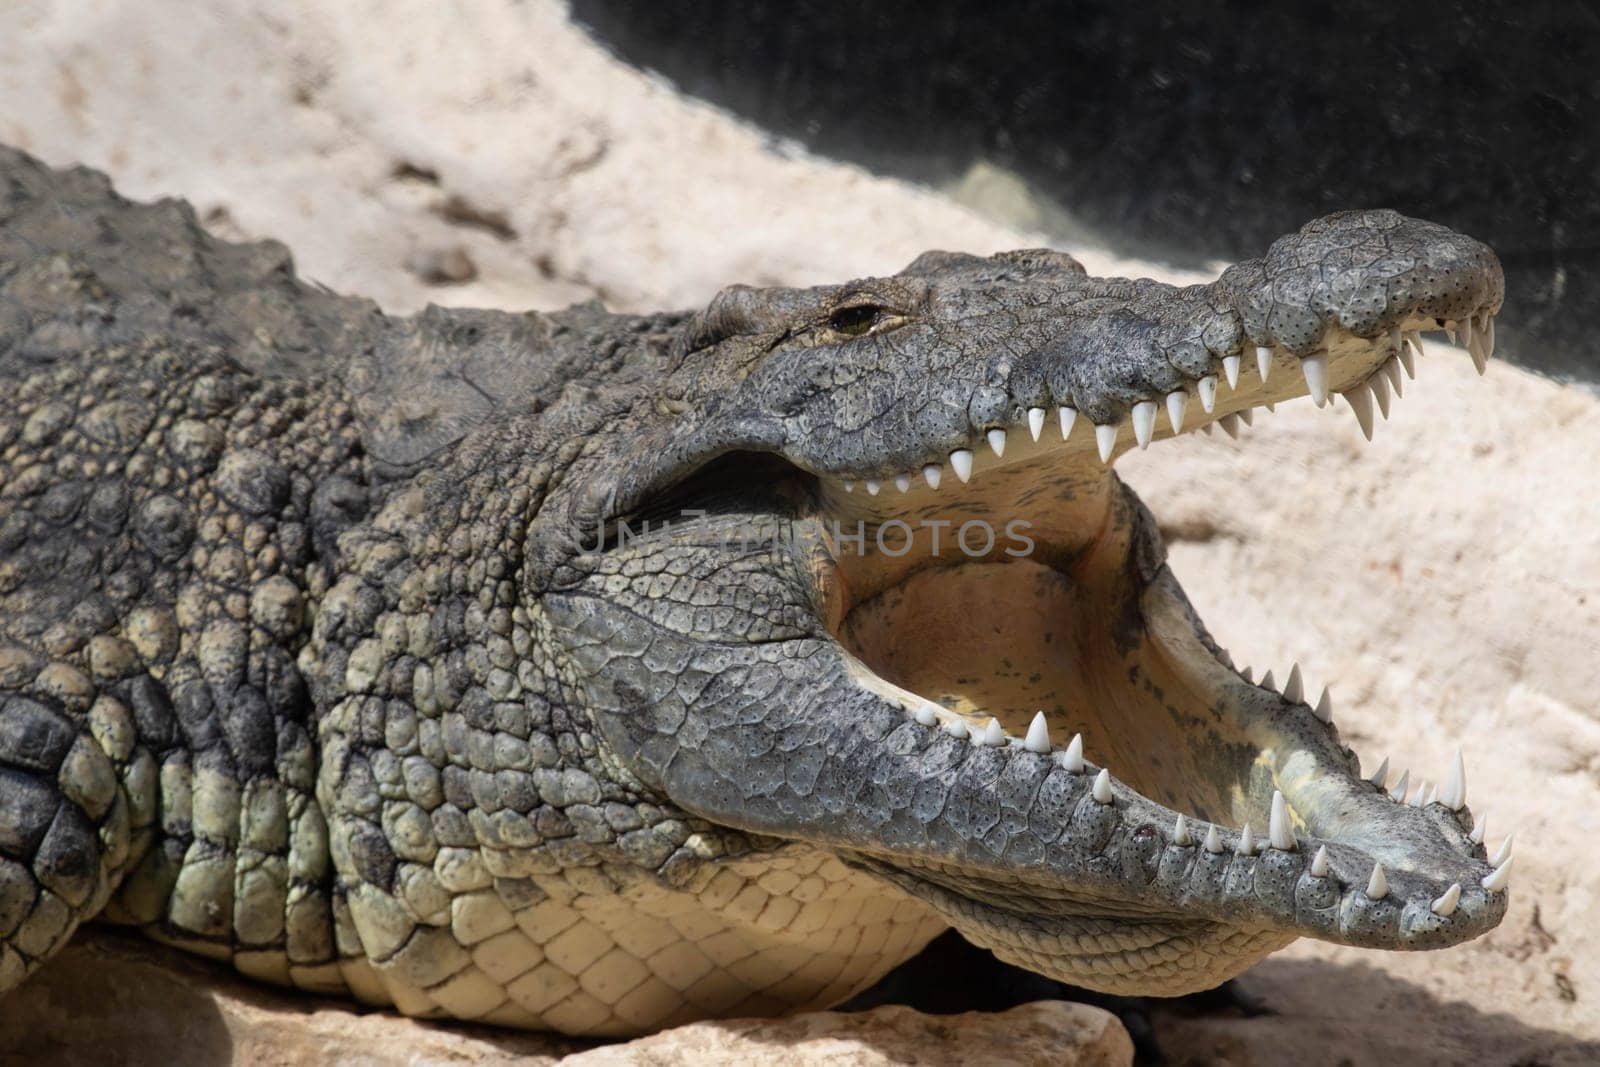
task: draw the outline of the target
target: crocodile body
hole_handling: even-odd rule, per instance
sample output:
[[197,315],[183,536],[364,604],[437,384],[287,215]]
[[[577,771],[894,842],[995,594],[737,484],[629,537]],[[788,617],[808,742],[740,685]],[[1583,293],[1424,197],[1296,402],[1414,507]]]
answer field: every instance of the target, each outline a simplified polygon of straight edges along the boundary
[[1494,254],[1470,239],[1383,211],[1321,219],[1205,287],[1094,279],[1059,252],[923,256],[899,275],[810,290],[727,289],[702,312],[623,317],[586,305],[553,314],[429,310],[404,319],[296,280],[282,247],[216,242],[181,203],[129,204],[89,170],[61,171],[0,151],[0,503],[0,994],[20,982],[88,920],[127,924],[270,981],[421,1014],[586,1034],[634,1033],[704,1016],[823,1008],[864,988],[948,926],[1018,964],[1086,986],[1163,995],[1213,985],[1302,934],[1375,947],[1442,947],[1491,929],[1505,910],[1505,871],[1492,869],[1456,779],[1412,807],[1362,779],[1323,707],[1233,673],[1165,569],[1153,521],[1108,467],[1119,450],[1216,421],[1231,431],[1254,405],[1335,389],[1361,414],[1398,373],[1408,331],[1446,323],[1486,358],[1503,293]]

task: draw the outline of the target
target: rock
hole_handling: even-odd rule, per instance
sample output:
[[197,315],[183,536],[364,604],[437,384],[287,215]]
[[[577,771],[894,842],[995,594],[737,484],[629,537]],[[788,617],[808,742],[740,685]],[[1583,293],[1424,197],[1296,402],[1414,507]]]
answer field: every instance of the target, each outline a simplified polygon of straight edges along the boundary
[[1133,1043],[1123,1026],[1111,1013],[1087,1005],[1057,1001],[1038,1001],[997,1014],[971,1013],[943,1016],[927,1015],[903,1006],[887,1006],[860,1013],[819,1012],[778,1019],[745,1019],[691,1024],[633,1041],[576,1054],[563,1061],[564,1067],[741,1067],[808,1065],[950,1065],[983,1064],[987,1067],[1022,1065],[1125,1065],[1133,1063]]
[[69,947],[5,1000],[0,1016],[0,1061],[79,1065],[247,1064],[292,1067],[337,1063],[359,1067],[440,1064],[569,1064],[575,1067],[853,1064],[1124,1065],[1132,1063],[1132,1042],[1115,1016],[1085,1005],[1043,1000],[999,1014],[926,1015],[897,1005],[860,1013],[820,1012],[778,1019],[744,1019],[697,1023],[608,1047],[552,1035],[452,1024],[435,1024],[249,982],[223,967],[157,944],[134,932],[95,926],[78,932]]

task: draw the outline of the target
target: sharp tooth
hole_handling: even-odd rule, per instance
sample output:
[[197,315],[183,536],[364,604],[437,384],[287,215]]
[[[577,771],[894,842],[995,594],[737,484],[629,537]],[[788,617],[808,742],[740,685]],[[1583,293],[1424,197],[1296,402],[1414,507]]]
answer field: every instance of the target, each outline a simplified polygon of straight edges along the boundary
[[1311,398],[1318,408],[1325,406],[1328,398],[1328,375],[1327,358],[1325,354],[1314,354],[1301,359],[1300,364]]
[[1243,828],[1236,849],[1236,854],[1240,856],[1251,856],[1255,850],[1255,840],[1251,826],[1247,822]]
[[1102,769],[1095,778],[1092,788],[1093,799],[1098,803],[1105,805],[1112,803],[1113,796],[1108,769]]
[[909,491],[911,484],[910,475],[900,475],[895,478],[894,483],[899,492],[903,493]]
[[1397,357],[1392,356],[1384,362],[1381,368],[1395,397],[1403,399],[1403,387],[1404,377]]
[[1272,351],[1270,347],[1264,346],[1256,346],[1255,351],[1259,376],[1263,385],[1268,379],[1272,363]]
[[864,484],[869,495],[877,496],[880,491],[881,486],[879,482],[875,480],[867,480]]
[[1237,413],[1222,415],[1217,421],[1230,438],[1238,439],[1240,431],[1240,418]]
[[1454,345],[1456,342],[1456,334],[1455,323],[1452,321],[1447,321],[1442,328],[1450,344]]
[[927,485],[932,489],[938,489],[942,479],[942,466],[938,464],[929,464],[924,467],[922,472]]
[[1004,744],[1006,740],[1006,736],[1002,727],[997,718],[991,717],[985,729],[981,739],[982,744],[989,747],[998,747]]
[[1174,434],[1180,433],[1185,414],[1188,401],[1188,393],[1183,390],[1177,390],[1168,394],[1166,398],[1167,411]]
[[1415,364],[1409,341],[1407,346],[1401,348],[1397,355],[1401,367],[1408,378],[1415,379]]
[[1219,648],[1219,659],[1227,667],[1232,668],[1234,664],[1231,656],[1227,649]]
[[1325,687],[1319,700],[1313,711],[1314,715],[1322,722],[1332,724],[1332,711],[1330,690]]
[[958,716],[945,724],[945,729],[953,738],[960,739],[966,738],[969,734],[968,728],[964,719]]
[[1404,341],[1402,331],[1400,327],[1398,325],[1390,327],[1389,336],[1390,348],[1397,353],[1403,346]]
[[1276,691],[1275,681],[1273,673],[1270,669],[1263,675],[1260,686],[1265,689]]
[[1247,426],[1253,426],[1253,408],[1244,408],[1235,413],[1236,417],[1240,420]]
[[1197,392],[1203,409],[1207,414],[1214,411],[1218,382],[1215,375],[1208,375],[1199,379],[1197,386]]
[[1486,359],[1492,358],[1495,347],[1495,327],[1493,315],[1488,315],[1486,319],[1482,345]]
[[1253,684],[1253,669],[1247,665],[1239,672],[1241,677],[1246,681]]
[[1269,842],[1273,848],[1284,851],[1293,851],[1297,846],[1297,842],[1288,816],[1286,802],[1281,792],[1275,790],[1271,805],[1269,828]]
[[1370,389],[1364,381],[1342,394],[1355,414],[1364,437],[1371,442],[1373,435],[1373,417],[1372,394]]
[[1448,808],[1453,811],[1458,811],[1466,804],[1466,793],[1464,759],[1462,752],[1458,747],[1455,753],[1447,782],[1441,791],[1439,799]]
[[1310,865],[1309,872],[1311,876],[1319,878],[1326,877],[1328,873],[1328,860],[1326,846],[1319,846]]
[[1459,883],[1453,883],[1442,896],[1432,902],[1430,906],[1432,912],[1443,917],[1450,917],[1456,910],[1460,899],[1461,887]]
[[925,703],[917,708],[913,714],[915,721],[924,726],[934,726],[938,720],[937,712],[933,705]]
[[1481,376],[1485,374],[1488,361],[1487,357],[1483,355],[1480,349],[1474,348],[1469,350],[1476,372]]
[[1154,401],[1141,401],[1134,405],[1131,412],[1131,418],[1137,443],[1141,449],[1147,448],[1153,436],[1158,407]]
[[1064,769],[1072,773],[1081,773],[1086,769],[1083,754],[1083,742],[1081,734],[1074,734],[1066,749],[1062,764]]
[[1389,757],[1386,756],[1382,761],[1377,769],[1367,780],[1382,790],[1386,783],[1390,762]]
[[1474,844],[1482,844],[1485,838],[1487,823],[1487,810],[1479,813],[1477,817],[1473,828],[1469,836],[1470,841]]
[[1173,844],[1182,847],[1193,845],[1193,839],[1189,832],[1185,816],[1180,813],[1176,817],[1172,833]]
[[1290,703],[1299,703],[1303,701],[1303,681],[1299,665],[1295,662],[1283,688],[1282,694],[1285,700]]
[[1503,865],[1499,866],[1481,880],[1480,884],[1482,888],[1490,892],[1498,892],[1504,890],[1509,881],[1509,872],[1514,860],[1508,858]]
[[1003,456],[1006,445],[1007,435],[1005,430],[1001,428],[995,428],[987,431],[987,440],[996,457]]
[[1024,747],[1030,751],[1042,754],[1050,753],[1051,747],[1046,719],[1042,709],[1036,714],[1029,726],[1024,741]]
[[1419,781],[1418,786],[1410,801],[1410,807],[1419,808],[1423,806],[1428,782],[1424,779]]
[[1423,802],[1423,806],[1431,805],[1437,802],[1438,796],[1438,788],[1436,783],[1430,784],[1427,795]]
[[1027,410],[1027,422],[1031,438],[1035,443],[1039,440],[1046,415],[1045,408],[1033,407]]
[[1096,425],[1095,433],[1099,456],[1103,463],[1109,463],[1115,444],[1118,430],[1115,424]]
[[1470,316],[1457,322],[1458,340],[1462,346],[1469,349],[1473,347],[1474,333],[1472,320]]
[[849,481],[845,481],[843,484],[845,492],[849,493],[853,493],[855,487],[853,482]]
[[1240,355],[1230,355],[1223,358],[1223,367],[1225,376],[1231,389],[1237,389],[1241,359]]
[[1068,439],[1077,415],[1076,409],[1062,405],[1058,410],[1061,436],[1064,441]]
[[1224,850],[1219,834],[1215,825],[1208,826],[1206,835],[1204,839],[1204,847],[1207,852],[1214,854],[1221,854]]
[[957,449],[950,454],[950,463],[959,480],[964,483],[968,482],[972,474],[973,456],[971,451],[964,449]]
[[1210,423],[1206,423],[1200,427],[1201,432],[1202,432],[1209,437],[1213,435],[1214,425]]
[[1403,770],[1399,780],[1394,788],[1390,791],[1390,795],[1393,800],[1397,802],[1403,802],[1409,787],[1409,770]]
[[1413,350],[1415,354],[1419,356],[1423,354],[1423,343],[1421,332],[1413,330],[1405,332],[1405,338],[1407,342]]
[[1385,420],[1389,417],[1390,405],[1390,397],[1387,378],[1382,373],[1373,373],[1368,379],[1366,384],[1371,391],[1376,401],[1380,413]]
[[1376,864],[1365,890],[1365,895],[1371,900],[1375,901],[1382,900],[1388,893],[1387,881],[1381,864]]
[[1512,857],[1514,838],[1514,834],[1508,834],[1495,854],[1489,861],[1490,868],[1498,868]]

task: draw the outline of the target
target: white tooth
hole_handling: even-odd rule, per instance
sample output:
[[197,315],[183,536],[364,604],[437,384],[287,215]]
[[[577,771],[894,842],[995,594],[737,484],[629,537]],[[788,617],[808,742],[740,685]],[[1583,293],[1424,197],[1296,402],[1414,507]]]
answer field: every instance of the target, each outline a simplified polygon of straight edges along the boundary
[[1327,876],[1329,867],[1326,846],[1320,846],[1310,865],[1309,872],[1312,877],[1322,878]]
[[1221,840],[1215,825],[1208,826],[1208,829],[1204,841],[1204,847],[1207,852],[1214,854],[1221,854],[1224,850]]
[[1371,900],[1375,901],[1383,899],[1388,893],[1387,881],[1381,864],[1377,864],[1374,868],[1364,894]]
[[1403,770],[1400,778],[1395,787],[1390,792],[1391,798],[1398,803],[1403,802],[1409,788],[1409,770]]
[[996,457],[1003,456],[1006,445],[1007,435],[1005,430],[1001,428],[995,428],[987,431],[987,440]]
[[1137,443],[1141,449],[1147,448],[1153,436],[1158,407],[1154,401],[1141,401],[1134,405],[1131,412],[1131,418]]
[[1477,374],[1481,376],[1485,374],[1488,361],[1479,350],[1474,349],[1469,352],[1472,359]]
[[1486,325],[1483,334],[1482,347],[1486,358],[1492,358],[1495,347],[1495,327],[1493,315],[1487,317]]
[[1247,665],[1239,673],[1244,680],[1253,684],[1253,669]]
[[1477,815],[1474,826],[1469,836],[1469,838],[1473,844],[1482,844],[1485,838],[1487,823],[1487,811],[1485,810]]
[[1086,769],[1083,754],[1083,742],[1081,734],[1074,734],[1066,749],[1062,764],[1064,769],[1072,773],[1081,773]]
[[1407,347],[1402,347],[1397,355],[1400,365],[1408,378],[1415,379],[1415,364],[1413,355],[1408,343]]
[[1452,321],[1447,321],[1442,328],[1450,344],[1454,345],[1456,342],[1456,334],[1455,323]]
[[1462,752],[1458,747],[1455,753],[1448,779],[1440,794],[1440,801],[1452,811],[1458,811],[1466,804],[1466,793],[1464,759]]
[[1321,721],[1325,723],[1332,723],[1332,711],[1330,690],[1325,687],[1319,700],[1313,711],[1314,715]]
[[924,467],[922,472],[927,485],[932,489],[938,489],[942,479],[942,466],[938,464],[929,464]]
[[973,456],[971,451],[964,449],[957,449],[950,454],[950,463],[960,481],[964,483],[968,482],[972,474]]
[[1397,357],[1392,356],[1385,361],[1381,368],[1395,397],[1403,399],[1403,387],[1404,377]]
[[1185,415],[1188,401],[1188,393],[1183,390],[1177,390],[1168,394],[1166,398],[1167,412],[1175,435],[1180,432]]
[[1286,803],[1280,791],[1275,791],[1272,799],[1269,826],[1269,842],[1273,848],[1285,851],[1293,851],[1298,845],[1288,816]]
[[1301,359],[1300,364],[1311,398],[1318,408],[1325,406],[1328,398],[1328,375],[1327,358],[1325,354],[1314,354]]
[[1295,662],[1283,688],[1282,694],[1285,700],[1291,704],[1303,702],[1303,681],[1299,665]]
[[1272,363],[1272,351],[1270,347],[1262,346],[1256,346],[1255,351],[1259,376],[1263,385],[1268,379]]
[[1231,439],[1238,439],[1240,431],[1240,416],[1236,413],[1220,416],[1218,422],[1223,430]]
[[1489,865],[1493,868],[1497,868],[1509,860],[1512,856],[1514,839],[1514,834],[1508,834],[1495,854],[1489,861]]
[[865,486],[869,495],[877,496],[880,491],[881,486],[879,482],[875,480],[866,480]]
[[1410,807],[1419,808],[1423,806],[1428,782],[1424,779],[1419,781],[1418,786],[1410,801]]
[[1102,769],[1095,778],[1092,788],[1092,795],[1094,800],[1103,805],[1112,803],[1113,797],[1108,770]]
[[1061,437],[1064,441],[1068,439],[1077,415],[1076,409],[1062,405],[1058,410]]
[[1462,346],[1469,349],[1473,348],[1474,332],[1472,319],[1469,317],[1458,322],[1457,327],[1459,342]]
[[1367,380],[1366,384],[1372,393],[1380,413],[1384,419],[1388,420],[1390,407],[1390,397],[1387,378],[1382,373],[1373,373]]
[[1223,358],[1223,364],[1224,374],[1231,390],[1237,388],[1241,359],[1240,355],[1230,355]]
[[1492,892],[1498,892],[1504,890],[1509,881],[1509,871],[1514,860],[1508,858],[1504,864],[1495,869],[1481,880],[1480,884],[1483,889]]
[[1003,729],[997,718],[991,717],[982,736],[981,743],[989,747],[999,747],[1005,743],[1006,737]]
[[1203,410],[1208,413],[1214,412],[1218,381],[1215,375],[1208,375],[1198,379],[1197,390]]
[[1024,747],[1030,751],[1042,754],[1050,753],[1051,747],[1046,719],[1042,709],[1036,714],[1029,726],[1024,741]]
[[1436,783],[1430,785],[1427,795],[1423,802],[1423,806],[1431,805],[1437,802],[1438,796],[1438,788]]
[[1240,856],[1251,856],[1255,850],[1255,841],[1252,829],[1247,821],[1243,828],[1236,849],[1236,854]]
[[1263,675],[1260,686],[1265,689],[1276,691],[1275,681],[1273,673],[1270,669]]
[[1373,435],[1373,418],[1372,395],[1370,388],[1363,381],[1342,394],[1355,414],[1364,437],[1371,442]]
[[909,491],[911,484],[910,476],[906,475],[900,475],[895,478],[894,483],[899,492],[903,493]]
[[849,493],[853,493],[855,487],[853,482],[849,481],[845,481],[843,484],[845,492]]
[[1103,463],[1108,463],[1114,449],[1117,436],[1117,426],[1113,424],[1095,426],[1095,434],[1099,455]]
[[1408,343],[1416,355],[1420,356],[1424,354],[1423,349],[1423,340],[1421,331],[1417,330],[1414,330],[1405,332],[1405,337]]
[[939,719],[934,705],[925,703],[917,708],[913,714],[915,721],[924,726],[934,726]]
[[1460,899],[1461,887],[1459,883],[1453,883],[1442,896],[1432,902],[1430,906],[1432,912],[1443,917],[1450,917],[1457,908]]
[[1391,327],[1389,331],[1389,338],[1390,346],[1393,351],[1397,352],[1402,348],[1404,341],[1402,331],[1400,327],[1397,325]]
[[1380,789],[1384,788],[1387,779],[1390,762],[1389,757],[1386,756],[1382,761],[1377,769],[1367,780]]
[[1172,833],[1173,844],[1182,847],[1193,845],[1193,839],[1189,832],[1185,816],[1180,813],[1176,817]]
[[1033,407],[1027,410],[1027,422],[1032,441],[1037,442],[1040,437],[1046,415],[1045,408]]
[[963,739],[967,737],[969,733],[965,720],[958,716],[945,724],[945,730],[954,738],[959,739]]

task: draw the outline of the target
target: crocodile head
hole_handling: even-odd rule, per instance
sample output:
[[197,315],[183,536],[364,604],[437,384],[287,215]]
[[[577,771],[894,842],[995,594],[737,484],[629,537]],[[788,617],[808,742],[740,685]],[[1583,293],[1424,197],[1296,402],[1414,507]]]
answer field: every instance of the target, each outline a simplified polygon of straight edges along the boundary
[[1439,226],[1373,210],[1321,218],[1203,286],[1092,278],[1070,256],[1050,251],[922,256],[897,275],[811,289],[730,288],[682,326],[664,379],[635,414],[644,444],[588,476],[562,516],[568,536],[545,525],[541,591],[612,760],[683,809],[734,832],[822,847],[923,901],[971,940],[1026,968],[1099,990],[1172,995],[1216,984],[1300,935],[1385,950],[1445,947],[1486,932],[1504,915],[1506,870],[1492,866],[1466,805],[1462,766],[1428,793],[1388,782],[1342,743],[1327,698],[1304,692],[1297,668],[1278,684],[1238,671],[1209,635],[1166,565],[1156,523],[1111,467],[1119,453],[1205,429],[1235,433],[1255,408],[1309,394],[1318,406],[1342,395],[1367,432],[1409,374],[1417,332],[1443,328],[1484,361],[1503,294],[1502,270],[1488,247]]

